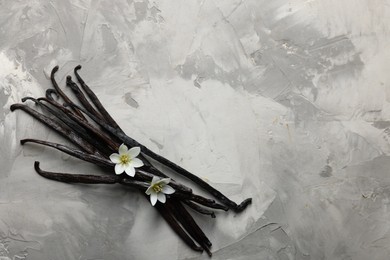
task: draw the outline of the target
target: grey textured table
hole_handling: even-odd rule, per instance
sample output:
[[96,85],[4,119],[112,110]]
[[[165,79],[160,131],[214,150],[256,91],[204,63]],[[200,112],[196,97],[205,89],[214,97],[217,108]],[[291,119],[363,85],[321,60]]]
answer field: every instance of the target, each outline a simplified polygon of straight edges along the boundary
[[20,146],[19,139],[29,137],[59,141],[59,137],[22,112],[10,113],[9,106],[28,94],[39,98],[50,85],[48,76],[52,67],[59,64],[58,81],[65,87],[65,76],[78,64],[84,65],[81,73],[109,111],[127,133],[144,143],[154,151],[185,167],[206,180],[237,202],[249,196],[253,196],[253,204],[241,214],[219,212],[215,220],[202,216],[195,217],[213,242],[214,259],[388,259],[390,252],[390,72],[390,1],[329,0],[265,1],[252,0],[156,1],[0,1],[0,103],[3,108],[0,118],[0,260],[94,259],[208,259],[186,248],[145,199],[136,192],[117,186],[93,185],[70,185],[46,180],[34,173],[33,162],[39,160],[43,169],[77,173],[100,172],[97,168],[49,149],[33,145]]

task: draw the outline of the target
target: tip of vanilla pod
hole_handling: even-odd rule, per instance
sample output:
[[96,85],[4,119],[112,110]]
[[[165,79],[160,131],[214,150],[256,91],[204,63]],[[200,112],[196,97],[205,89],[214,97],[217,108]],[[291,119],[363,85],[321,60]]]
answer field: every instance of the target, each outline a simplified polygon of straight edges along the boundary
[[10,106],[10,108],[11,112],[12,112],[17,109],[18,109],[23,105],[19,104],[14,104]]
[[35,161],[34,163],[34,167],[36,170],[39,169],[40,163],[39,161]]

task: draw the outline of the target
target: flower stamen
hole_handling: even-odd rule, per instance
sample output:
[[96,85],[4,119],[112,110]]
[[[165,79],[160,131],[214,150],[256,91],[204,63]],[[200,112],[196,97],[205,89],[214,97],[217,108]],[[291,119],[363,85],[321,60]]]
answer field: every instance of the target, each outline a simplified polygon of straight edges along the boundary
[[120,156],[120,162],[121,164],[125,164],[125,165],[129,163],[130,163],[131,159],[127,154],[124,154]]
[[162,190],[162,185],[160,184],[156,184],[152,186],[152,189],[157,193],[161,192]]

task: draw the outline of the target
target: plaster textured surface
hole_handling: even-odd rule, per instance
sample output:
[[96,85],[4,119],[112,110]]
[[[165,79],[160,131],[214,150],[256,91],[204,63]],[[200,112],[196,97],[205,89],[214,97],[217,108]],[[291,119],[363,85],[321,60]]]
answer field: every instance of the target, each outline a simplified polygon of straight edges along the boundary
[[127,133],[161,155],[165,156],[205,179],[237,202],[248,196],[253,196],[253,205],[240,215],[219,213],[216,219],[196,217],[213,243],[214,259],[295,259],[299,260],[342,259],[388,259],[390,249],[390,2],[385,0],[293,0],[221,0],[91,1],[75,0],[53,1],[0,1],[0,183],[0,259],[107,259],[177,259],[209,259],[204,255],[195,254],[181,242],[143,197],[136,192],[116,186],[69,185],[43,179],[33,170],[33,162],[39,160],[43,169],[77,173],[100,172],[97,168],[51,150],[33,145],[20,146],[19,139],[28,137],[59,141],[59,137],[22,112],[10,113],[9,106],[28,94],[39,98],[50,85],[48,76],[52,67],[59,64],[58,81],[65,87],[65,78],[77,64],[84,65],[81,73],[109,111]]

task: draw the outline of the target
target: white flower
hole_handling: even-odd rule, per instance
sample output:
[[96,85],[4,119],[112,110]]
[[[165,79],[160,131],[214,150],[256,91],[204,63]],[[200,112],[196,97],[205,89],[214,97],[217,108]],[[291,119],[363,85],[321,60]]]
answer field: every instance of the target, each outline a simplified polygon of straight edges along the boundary
[[166,199],[165,193],[166,194],[171,194],[175,192],[175,191],[171,186],[167,185],[170,181],[170,178],[167,178],[161,179],[155,176],[154,176],[151,183],[149,188],[147,189],[145,193],[150,196],[150,200],[152,205],[154,206],[158,199],[161,203],[165,203]]
[[140,147],[134,147],[129,150],[127,146],[125,144],[121,144],[119,148],[119,154],[115,153],[111,154],[109,158],[112,162],[116,164],[115,167],[115,173],[118,175],[123,173],[124,172],[129,175],[129,176],[134,177],[135,173],[135,168],[141,167],[144,165],[141,159],[136,158],[140,153]]

